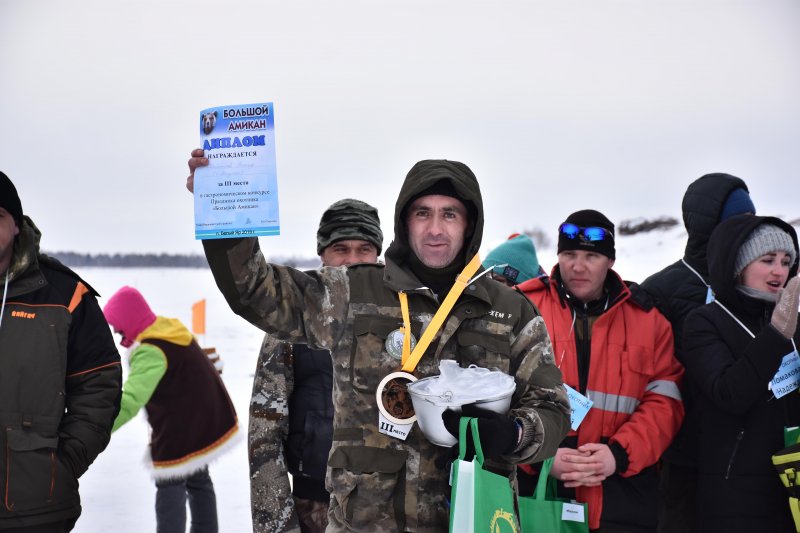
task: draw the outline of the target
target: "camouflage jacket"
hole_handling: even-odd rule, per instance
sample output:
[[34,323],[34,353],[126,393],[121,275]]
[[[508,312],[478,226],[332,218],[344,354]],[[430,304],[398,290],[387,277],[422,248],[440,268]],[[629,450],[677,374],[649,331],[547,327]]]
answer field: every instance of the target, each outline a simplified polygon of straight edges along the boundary
[[270,335],[266,335],[262,344],[256,368],[249,412],[248,449],[251,495],[251,511],[254,533],[300,533],[298,518],[295,512],[284,451],[284,444],[288,435],[288,400],[292,392],[293,373],[291,344],[278,340]]
[[[281,339],[331,350],[333,360],[334,440],[328,464],[327,489],[332,492],[328,531],[446,531],[448,527],[449,469],[440,466],[450,450],[430,444],[415,425],[405,442],[379,433],[375,389],[383,377],[399,368],[401,362],[388,354],[383,344],[388,334],[403,324],[397,291],[407,292],[414,337],[419,338],[439,306],[436,296],[407,271],[387,260],[387,266],[368,264],[306,272],[265,262],[256,238],[203,241],[206,254],[217,284],[233,310],[256,326]],[[536,462],[553,455],[569,427],[569,406],[544,323],[530,302],[519,293],[484,277],[470,284],[462,294],[414,372],[419,378],[437,374],[440,359],[455,359],[463,366],[497,367],[515,377],[517,384],[510,415],[524,420],[523,446],[505,460],[504,468],[511,473],[513,464]]]

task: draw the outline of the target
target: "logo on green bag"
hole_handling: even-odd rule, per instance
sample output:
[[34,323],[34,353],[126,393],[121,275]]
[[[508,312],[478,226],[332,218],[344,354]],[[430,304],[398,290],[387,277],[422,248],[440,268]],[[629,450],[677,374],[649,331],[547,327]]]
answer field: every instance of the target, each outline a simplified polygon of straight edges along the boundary
[[514,515],[513,513],[506,512],[501,508],[496,510],[490,524],[490,533],[503,533],[507,532],[516,533],[518,532]]

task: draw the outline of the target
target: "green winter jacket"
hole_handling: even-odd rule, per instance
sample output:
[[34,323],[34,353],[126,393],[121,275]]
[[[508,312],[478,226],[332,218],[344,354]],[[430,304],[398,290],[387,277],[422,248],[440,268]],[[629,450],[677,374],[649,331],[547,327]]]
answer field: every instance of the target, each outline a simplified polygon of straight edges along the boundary
[[74,273],[55,260],[38,253],[40,234],[29,218],[25,217],[10,266],[7,295],[0,282],[0,299],[6,300],[0,330],[0,421],[4,430],[0,434],[2,497],[0,508],[0,530],[66,520],[78,517],[81,511],[77,480],[109,442],[111,425],[119,409],[121,382],[120,359],[109,328],[95,299],[96,293]]
[[[418,340],[439,306],[437,298],[402,262],[408,252],[402,215],[407,201],[438,179],[450,179],[458,192],[471,201],[476,217],[470,242],[464,245],[470,257],[479,246],[483,224],[482,202],[474,175],[444,166],[420,177],[408,175],[396,211],[396,239],[386,253],[387,265],[365,264],[306,272],[265,262],[256,238],[204,241],[205,251],[218,285],[232,309],[258,327],[279,338],[330,350],[333,358],[334,441],[328,464],[327,489],[332,492],[329,531],[446,531],[448,527],[449,468],[445,465],[449,450],[429,443],[416,425],[405,441],[379,433],[375,391],[382,378],[400,368],[400,362],[385,350],[385,338],[403,324],[397,293],[402,290],[408,294],[412,332]],[[542,317],[524,296],[484,276],[467,286],[417,367],[415,375],[420,378],[438,374],[439,360],[454,359],[462,366],[496,367],[515,377],[517,385],[510,414],[523,420],[525,432],[521,446],[498,467],[510,473],[514,464],[536,462],[553,455],[569,427],[569,406]]]

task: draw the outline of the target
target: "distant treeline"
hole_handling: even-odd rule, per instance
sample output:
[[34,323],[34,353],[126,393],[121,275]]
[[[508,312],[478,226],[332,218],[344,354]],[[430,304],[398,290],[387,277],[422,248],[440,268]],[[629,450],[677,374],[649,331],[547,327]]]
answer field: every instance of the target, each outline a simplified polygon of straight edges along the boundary
[[175,267],[208,268],[207,260],[203,255],[161,254],[146,253],[138,254],[129,253],[123,254],[93,254],[56,251],[58,252],[44,252],[48,255],[57,259],[66,265],[72,267]]
[[[146,268],[150,267],[157,268],[209,268],[205,256],[194,254],[157,254],[151,253],[137,254],[131,253],[119,254],[93,254],[57,251],[44,253],[57,259],[67,266],[76,268],[85,267]],[[318,267],[320,263],[319,258],[276,257],[268,259],[272,262],[304,269],[312,269]]]

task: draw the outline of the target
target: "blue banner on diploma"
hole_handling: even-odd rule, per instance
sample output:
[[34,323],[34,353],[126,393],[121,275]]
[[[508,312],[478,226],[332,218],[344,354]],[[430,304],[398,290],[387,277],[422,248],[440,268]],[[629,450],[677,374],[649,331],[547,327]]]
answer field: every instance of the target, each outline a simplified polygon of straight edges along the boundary
[[211,239],[255,236],[278,235],[280,231],[279,210],[275,153],[273,103],[263,103],[217,107],[204,110],[200,113],[200,140],[210,165],[196,169],[194,179],[195,239]]

